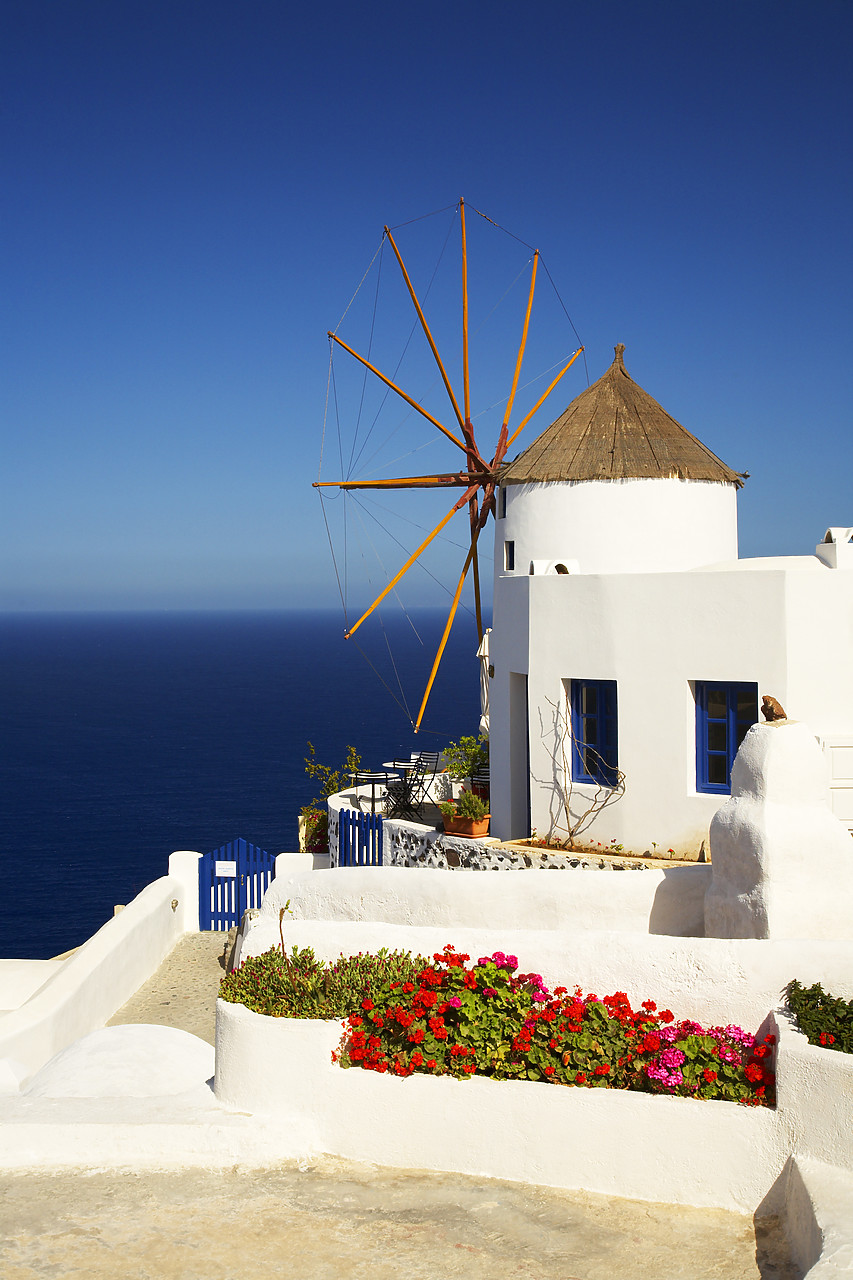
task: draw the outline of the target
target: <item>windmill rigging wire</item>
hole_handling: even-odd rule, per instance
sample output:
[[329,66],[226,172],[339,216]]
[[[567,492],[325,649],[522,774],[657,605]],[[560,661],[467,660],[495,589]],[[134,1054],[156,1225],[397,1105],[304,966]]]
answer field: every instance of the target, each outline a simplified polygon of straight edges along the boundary
[[[346,472],[342,471],[342,475],[350,477],[354,463],[354,456],[357,443],[368,379],[368,369],[364,366],[362,377],[362,387],[352,444],[350,452],[349,466]],[[382,271],[382,264],[384,256],[384,236],[376,276],[376,283],[367,352],[368,359],[372,359],[372,353]],[[370,434],[369,428],[366,439]]]
[[341,580],[335,555],[331,532],[326,514],[325,505],[322,494],[320,494],[321,511],[322,513],[334,569],[336,579],[343,610],[345,623],[348,621],[347,612],[347,607],[344,590],[342,588]]
[[554,291],[556,297],[574,333],[579,345],[584,348],[583,352],[584,366],[586,374],[588,387],[590,385],[589,380],[589,372],[587,363],[585,347],[566,307],[546,263],[542,260],[540,255],[540,262],[544,269]]
[[[342,585],[322,492],[318,490],[322,514],[337,584],[346,622],[347,614],[346,593],[344,584]],[[321,438],[320,458],[318,468],[318,481],[322,473],[322,470],[330,395],[333,391],[333,375],[332,346],[330,341],[330,354]],[[344,520],[344,554],[346,554],[346,524]],[[334,390],[334,401],[337,415],[337,396]],[[340,431],[338,422],[338,440],[340,446]]]
[[384,234],[363,276],[339,320],[337,325],[332,332],[336,334],[353,304],[365,280],[370,272],[377,257],[382,250],[385,238]]
[[[408,717],[414,727],[414,722],[406,700],[401,678],[393,655],[380,610],[377,614],[392,667],[397,681],[400,697],[396,697],[387,682],[380,676],[382,682]],[[369,545],[379,563],[383,578],[387,581],[388,575],[378,551],[362,520],[360,526]],[[401,599],[395,591],[404,614],[417,635],[417,633]],[[379,674],[375,666],[359,646],[359,650],[369,663],[378,676]],[[368,569],[368,581],[370,581],[370,575]],[[363,551],[361,559],[365,559]]]
[[[408,556],[411,550],[387,527],[379,519],[364,503],[354,499],[356,503],[367,517],[373,520],[387,537],[391,539]],[[452,592],[419,558],[412,567],[416,566],[436,583],[447,596],[452,597]],[[362,528],[384,572],[387,581],[390,577],[383,565],[377,549],[367,531],[366,527],[362,524]],[[395,587],[394,593],[399,601],[404,614],[409,617],[402,599]],[[460,602],[461,608],[472,618],[473,613],[470,607]],[[460,549],[465,549],[459,544],[447,539],[441,539]]]
[[[547,266],[540,253],[540,264],[544,269],[559,302],[580,346],[584,345],[559,292]],[[533,246],[471,205],[465,206],[496,228],[534,252],[536,252]],[[584,364],[587,376],[587,381],[589,386],[589,374],[587,366],[586,355],[584,350]]]
[[[346,519],[346,502],[344,499],[343,510],[344,515],[343,524],[343,556],[344,578],[344,611],[346,616],[346,602],[348,598],[348,539],[347,535],[348,527]],[[342,438],[336,380],[332,370],[332,388],[334,401],[339,454],[341,461],[341,470],[343,473],[342,450]]]
[[[393,509],[383,505],[374,499],[363,499],[362,506],[366,512],[368,504],[409,525],[421,534],[430,532],[429,527],[398,512]],[[437,536],[436,541],[466,552],[469,544],[460,542],[445,533]],[[389,537],[394,538],[393,533],[382,525],[378,518],[370,512],[367,512]],[[409,554],[408,549],[399,541],[398,546]]]
[[[402,682],[393,654],[385,624],[380,612],[379,620],[390,662],[396,678],[400,696],[403,702],[407,716],[409,717],[410,723],[414,725],[414,722],[406,700]],[[408,620],[408,614],[406,616]]]
[[[518,390],[520,392],[524,390],[547,377],[554,370],[561,367],[565,362],[562,358],[532,377],[526,382],[519,385]],[[478,419],[496,408],[506,404],[507,395],[505,394],[496,401],[480,410],[480,411],[472,416],[474,420]]]
[[391,230],[396,230],[402,227],[408,226],[413,224],[441,214],[450,210],[455,213],[459,207],[458,200],[455,204],[442,207],[442,208],[409,220],[395,225],[389,228]]
[[404,699],[402,702],[387,682],[360,644],[356,640],[351,638],[353,644],[365,660],[380,682],[407,717],[414,728],[414,721]]

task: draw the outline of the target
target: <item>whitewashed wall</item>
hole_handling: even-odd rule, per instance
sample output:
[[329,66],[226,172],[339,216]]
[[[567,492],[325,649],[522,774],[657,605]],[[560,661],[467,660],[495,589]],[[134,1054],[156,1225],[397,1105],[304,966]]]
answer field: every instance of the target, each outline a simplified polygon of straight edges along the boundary
[[421,1075],[400,1079],[358,1069],[343,1070],[330,1059],[342,1033],[338,1023],[265,1018],[241,1006],[217,1002],[215,1093],[224,1106],[257,1113],[259,1123],[284,1120],[282,1158],[323,1152],[382,1165],[451,1171],[651,1200],[752,1211],[768,1193],[781,1172],[788,1155],[773,1111],[607,1089],[563,1088],[542,1083],[497,1081],[476,1075],[465,1081]]
[[[279,944],[279,911],[290,902],[283,926],[286,945],[311,946],[317,955],[330,960],[384,946],[430,955],[450,943],[475,958],[499,950],[518,956],[522,971],[541,973],[548,986],[580,984],[587,992],[625,991],[637,1008],[645,999],[672,999],[674,1014],[713,1024],[735,1021],[755,1031],[793,977],[807,986],[819,981],[835,995],[853,1000],[853,941],[724,939],[665,935],[646,931],[655,924],[638,925],[648,907],[644,876],[582,871],[563,873],[438,871],[385,868],[342,868],[328,872],[276,875],[245,945],[244,954],[257,955]],[[698,885],[707,883],[708,867],[679,868]]]
[[499,578],[504,572],[503,542],[514,541],[516,574],[528,575],[530,562],[561,562],[581,573],[621,573],[682,570],[737,557],[737,524],[736,491],[734,485],[699,481],[647,478],[615,481],[553,482],[506,486],[506,516],[495,521],[495,573]]
[[0,1093],[12,1093],[56,1053],[89,1032],[101,1027],[156,970],[183,933],[198,928],[198,853],[181,852],[170,856],[170,874],[148,885],[123,911],[111,919],[59,968],[32,997],[15,1010],[0,1016]]
[[[817,736],[853,731],[853,574],[826,568],[814,556],[734,565],[686,573],[506,576],[497,583],[491,653],[495,672],[491,689],[492,833],[505,840],[519,835],[518,769],[513,776],[511,749],[525,730],[511,716],[511,685],[518,672],[528,675],[531,824],[541,835],[557,824],[565,827],[559,715],[564,703],[564,680],[613,679],[618,682],[619,767],[626,775],[626,794],[589,827],[589,836],[606,844],[613,839],[638,853],[659,846],[688,854],[699,849],[721,797],[695,791],[695,706],[691,684],[697,680],[751,681],[780,700],[791,718],[806,721]],[[575,816],[595,788],[574,783]]]
[[821,1160],[834,1169],[837,1187],[847,1186],[853,1166],[852,1065],[848,1055],[813,1048],[780,1017],[768,1015],[762,1031],[779,1036],[777,1109],[748,1109],[729,1103],[648,1095],[631,1091],[561,1087],[538,1082],[500,1081],[476,1076],[464,1081],[420,1075],[399,1079],[355,1068],[343,1070],[331,1060],[341,1038],[341,1024],[263,1017],[239,1005],[217,1002],[215,1095],[222,1104],[285,1124],[282,1158],[323,1152],[385,1165],[445,1170],[673,1203],[746,1210],[782,1208],[785,1167],[793,1154],[808,1158],[819,1145]]

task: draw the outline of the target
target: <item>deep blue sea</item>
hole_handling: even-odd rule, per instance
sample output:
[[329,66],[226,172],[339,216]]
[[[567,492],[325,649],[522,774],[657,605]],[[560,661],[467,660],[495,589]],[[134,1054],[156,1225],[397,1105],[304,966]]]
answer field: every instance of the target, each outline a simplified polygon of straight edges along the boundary
[[476,734],[479,715],[479,678],[474,625],[467,617],[456,621],[419,735],[397,701],[405,698],[414,719],[445,619],[439,612],[425,611],[411,616],[389,615],[345,641],[341,616],[333,612],[26,614],[0,615],[0,852],[2,868],[0,955],[47,958],[80,944],[150,881],[166,873],[169,853],[178,849],[208,851],[240,835],[273,853],[297,848],[297,813],[317,792],[303,768],[308,739],[315,745],[318,760],[340,769],[352,742],[369,768],[415,748],[436,749],[466,733]]

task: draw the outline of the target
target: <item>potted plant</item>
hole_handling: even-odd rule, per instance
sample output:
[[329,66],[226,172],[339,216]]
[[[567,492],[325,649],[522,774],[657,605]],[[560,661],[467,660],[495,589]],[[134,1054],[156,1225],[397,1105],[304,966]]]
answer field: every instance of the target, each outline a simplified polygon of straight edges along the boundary
[[299,847],[302,852],[328,853],[328,810],[324,802],[345,787],[349,774],[357,771],[361,763],[361,758],[352,745],[347,746],[347,759],[342,770],[335,771],[329,766],[316,762],[314,745],[309,741],[307,745],[309,754],[305,758],[305,772],[321,784],[321,798],[316,798],[301,808],[299,822]]
[[482,837],[488,834],[490,815],[483,800],[472,792],[463,790],[457,800],[442,801],[439,806],[444,822],[444,829],[447,834],[459,835],[472,838]]

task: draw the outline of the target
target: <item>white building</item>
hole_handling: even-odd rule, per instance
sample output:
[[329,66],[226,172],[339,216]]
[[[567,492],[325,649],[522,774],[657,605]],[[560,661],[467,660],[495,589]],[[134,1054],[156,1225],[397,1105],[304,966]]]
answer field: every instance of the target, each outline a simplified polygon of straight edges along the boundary
[[823,743],[832,775],[834,812],[853,829],[853,529],[830,529],[813,555],[738,560],[736,494],[745,477],[729,469],[628,376],[619,345],[610,369],[502,472],[496,522],[494,616],[491,644],[490,736],[492,834],[504,839],[538,833],[620,845],[640,853],[653,847],[695,857],[706,840],[710,819],[727,794],[733,757],[748,726],[758,720],[762,695],[775,696],[792,719],[806,721]]

